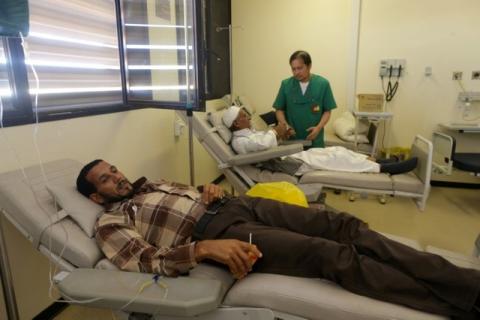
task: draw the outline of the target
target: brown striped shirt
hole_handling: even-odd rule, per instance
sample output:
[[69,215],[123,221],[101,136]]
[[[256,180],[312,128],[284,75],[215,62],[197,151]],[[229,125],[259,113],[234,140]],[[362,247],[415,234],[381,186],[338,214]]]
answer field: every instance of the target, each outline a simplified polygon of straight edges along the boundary
[[153,273],[172,276],[187,272],[196,265],[194,250],[195,243],[190,241],[195,224],[205,212],[205,207],[201,200],[201,193],[192,187],[161,180],[155,183],[147,181],[138,188],[132,198],[111,205],[98,220],[96,224],[96,238],[97,242],[107,258],[122,270]]

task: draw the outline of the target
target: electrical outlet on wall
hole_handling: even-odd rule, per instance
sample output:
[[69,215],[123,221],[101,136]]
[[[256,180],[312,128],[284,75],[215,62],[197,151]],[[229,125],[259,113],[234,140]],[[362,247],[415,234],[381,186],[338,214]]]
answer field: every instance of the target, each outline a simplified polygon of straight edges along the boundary
[[477,71],[472,71],[472,80],[480,80],[480,70],[475,70]]
[[459,71],[454,71],[452,74],[452,80],[462,80],[463,72]]

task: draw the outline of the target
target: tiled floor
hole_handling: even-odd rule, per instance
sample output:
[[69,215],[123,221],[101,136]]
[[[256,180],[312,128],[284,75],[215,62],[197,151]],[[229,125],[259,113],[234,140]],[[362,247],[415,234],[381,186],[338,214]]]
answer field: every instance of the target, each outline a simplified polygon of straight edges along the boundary
[[387,198],[387,204],[383,205],[378,202],[376,198],[371,196],[367,199],[359,199],[353,202],[348,201],[348,195],[344,193],[337,195],[332,192],[328,192],[326,203],[337,209],[351,213],[368,222],[371,228],[377,231],[389,233],[417,240],[422,245],[431,245],[469,255],[472,253],[475,239],[480,232],[480,190],[433,187],[424,212],[419,211],[413,201],[407,198]]
[[[407,198],[388,198],[385,205],[380,204],[374,196],[364,199],[360,198],[353,202],[348,201],[348,194],[343,192],[338,195],[328,190],[326,200],[327,204],[339,210],[349,212],[368,222],[372,229],[417,240],[422,245],[431,245],[469,255],[472,253],[475,239],[480,232],[480,190],[444,188],[434,187],[428,200],[426,210],[422,212],[418,210],[414,202]],[[54,319],[82,320],[87,319],[91,320],[116,319],[110,310],[95,309],[75,306],[71,306]]]

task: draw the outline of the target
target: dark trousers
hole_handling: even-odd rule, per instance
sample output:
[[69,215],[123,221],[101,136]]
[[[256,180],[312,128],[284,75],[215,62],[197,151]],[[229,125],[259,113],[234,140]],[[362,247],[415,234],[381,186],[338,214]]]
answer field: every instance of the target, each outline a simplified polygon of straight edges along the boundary
[[437,255],[421,252],[391,240],[369,229],[366,223],[346,213],[336,213],[291,205],[265,199],[242,196],[228,202],[208,224],[201,239],[237,239],[249,242],[249,233],[252,233],[252,243],[256,244],[263,255],[254,266],[253,271],[307,277],[321,277],[335,282],[351,292],[390,302],[406,305],[424,311],[468,319],[473,305],[480,289],[480,271],[459,268]]

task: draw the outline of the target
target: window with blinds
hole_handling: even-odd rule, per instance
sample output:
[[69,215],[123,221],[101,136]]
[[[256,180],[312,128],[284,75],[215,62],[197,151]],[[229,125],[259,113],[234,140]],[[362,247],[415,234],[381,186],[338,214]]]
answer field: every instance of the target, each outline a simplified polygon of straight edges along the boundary
[[125,42],[125,63],[127,83],[127,95],[130,103],[141,102],[165,105],[172,107],[184,108],[190,105],[194,108],[201,108],[201,98],[199,94],[198,60],[197,41],[195,37],[197,33],[196,9],[194,0],[122,0],[122,26]]
[[0,41],[0,123],[3,127],[3,116],[5,113],[13,110],[12,103],[12,94],[8,77],[7,66],[7,61],[3,47]]
[[199,81],[198,68],[201,49],[197,45],[199,17],[196,6],[197,0],[29,0],[29,34],[24,36],[3,38],[3,43],[0,47],[0,91],[3,124],[14,125],[147,107],[153,107],[200,110],[204,108],[203,85]]
[[92,108],[119,106],[123,104],[115,6],[115,0],[30,0],[30,31],[28,36],[25,40],[25,62],[28,73],[29,92],[32,99],[32,107],[42,114],[71,113],[78,111],[85,112]]

